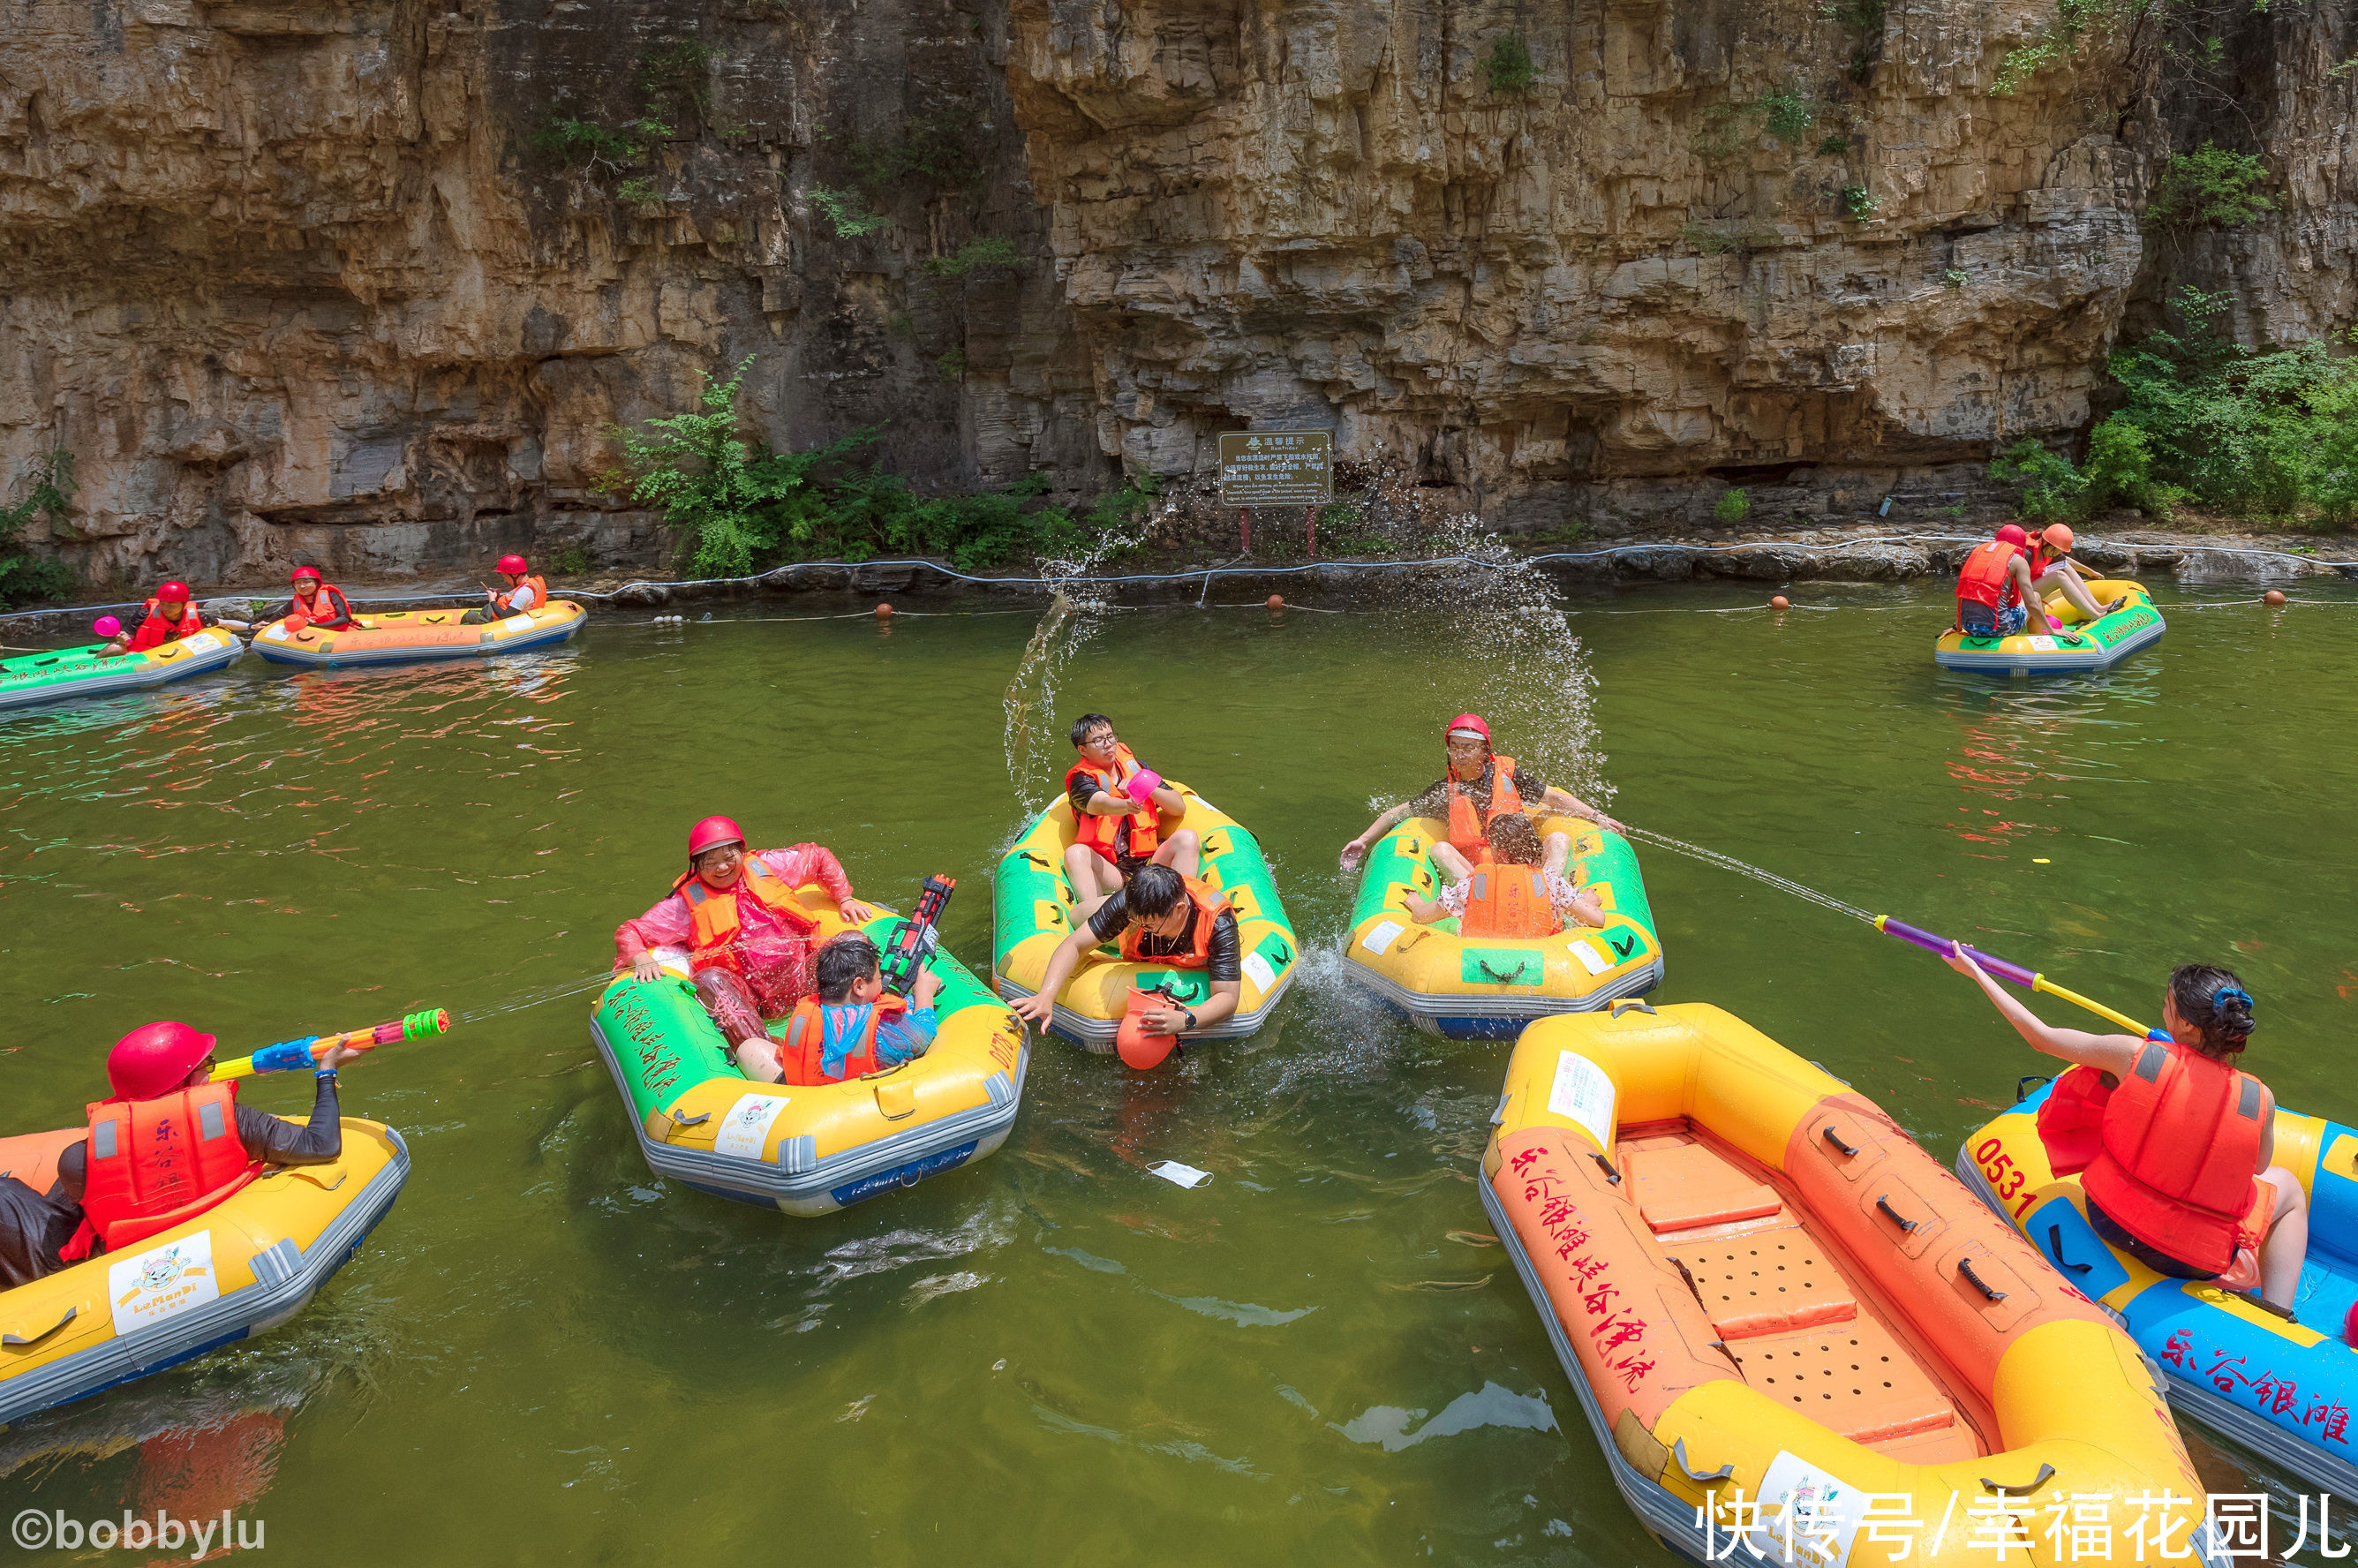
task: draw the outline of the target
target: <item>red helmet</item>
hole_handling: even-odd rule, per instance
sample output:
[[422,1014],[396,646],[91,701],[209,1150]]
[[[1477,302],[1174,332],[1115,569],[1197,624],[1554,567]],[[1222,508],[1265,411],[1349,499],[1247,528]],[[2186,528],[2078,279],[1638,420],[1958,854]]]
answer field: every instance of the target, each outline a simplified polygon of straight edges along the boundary
[[2050,551],[2059,554],[2067,554],[2073,548],[2075,542],[2074,531],[2067,524],[2057,523],[2050,525],[2043,530],[2041,539]]
[[191,600],[192,593],[188,584],[178,580],[168,580],[162,583],[157,590],[156,597],[160,603],[187,603]]
[[520,576],[529,575],[529,568],[526,560],[521,556],[511,554],[503,557],[496,562],[494,569],[501,573]]
[[1448,722],[1444,731],[1444,740],[1456,737],[1462,732],[1477,736],[1487,747],[1491,742],[1491,735],[1486,721],[1480,716],[1469,712],[1460,714]]
[[295,567],[290,578],[290,581],[300,581],[308,579],[314,582],[322,580],[321,573],[316,567],[306,565]]
[[178,1088],[213,1049],[216,1037],[181,1022],[164,1021],[146,1024],[121,1037],[108,1054],[107,1073],[115,1098],[128,1100],[152,1099]]
[[691,830],[688,847],[688,855],[691,861],[706,850],[731,842],[742,846],[745,841],[744,831],[731,819],[719,815],[702,819]]
[[2019,524],[2008,524],[1999,528],[1996,536],[1997,541],[2014,546],[2019,548],[2027,547],[2028,541],[2027,532]]

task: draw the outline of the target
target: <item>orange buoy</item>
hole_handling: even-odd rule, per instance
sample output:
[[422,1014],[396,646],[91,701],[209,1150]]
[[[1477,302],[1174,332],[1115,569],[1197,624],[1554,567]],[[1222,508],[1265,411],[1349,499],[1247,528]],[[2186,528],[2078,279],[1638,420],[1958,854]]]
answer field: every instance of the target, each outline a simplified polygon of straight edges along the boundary
[[1268,608],[1274,610],[1283,609],[1285,602],[1282,595],[1272,593],[1268,597],[1267,603]]
[[2270,607],[2280,607],[2288,602],[2287,597],[2281,590],[2270,589],[2264,594],[2264,602]]
[[889,618],[894,614],[893,607],[888,602],[878,604],[874,611],[875,616],[881,619]]
[[1790,608],[1790,601],[1785,596],[1778,595],[1772,597],[1770,603],[1773,609],[1782,611]]

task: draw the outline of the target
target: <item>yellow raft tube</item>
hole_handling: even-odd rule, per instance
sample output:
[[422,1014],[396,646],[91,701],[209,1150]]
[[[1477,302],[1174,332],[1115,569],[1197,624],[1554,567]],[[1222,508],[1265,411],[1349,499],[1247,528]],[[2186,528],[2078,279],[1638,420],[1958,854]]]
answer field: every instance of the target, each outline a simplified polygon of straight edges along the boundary
[[2006,1538],[2008,1563],[2134,1562],[2184,1555],[2204,1529],[2203,1492],[2137,1345],[1872,1103],[1717,1007],[1622,1002],[1613,1011],[1549,1018],[1527,1029],[1513,1053],[1483,1167],[1484,1206],[1515,1260],[1627,1501],[1667,1548],[1702,1563],[1731,1558],[1730,1529],[1750,1525],[1772,1562],[1791,1528],[1795,1563],[1832,1567],[1975,1561]]
[[[330,1164],[273,1168],[206,1213],[119,1252],[103,1254],[0,1294],[0,1425],[142,1378],[283,1325],[350,1258],[391,1207],[407,1176],[410,1159],[399,1132],[380,1123],[344,1117],[341,1155]],[[0,1171],[44,1192],[55,1179],[56,1159],[86,1131],[78,1128],[0,1140]]]
[[2063,624],[2057,629],[2024,633],[2001,638],[1970,637],[1953,626],[1936,640],[1935,663],[1944,669],[2019,676],[2084,672],[2106,668],[2118,660],[2158,639],[2167,628],[2147,589],[2134,580],[2090,580],[2085,587],[2100,607],[2120,600],[2120,608],[2090,622],[2060,591],[2046,598],[2045,611]]
[[[685,951],[657,949],[666,975],[644,984],[623,973],[602,993],[592,1013],[592,1034],[633,1114],[637,1140],[651,1170],[705,1192],[803,1217],[827,1214],[990,1155],[1003,1142],[1017,1118],[1029,1062],[1029,1038],[1019,1022],[946,949],[937,949],[925,967],[944,982],[936,1001],[939,1033],[925,1055],[874,1075],[822,1087],[757,1083],[745,1077],[690,984]],[[818,925],[815,944],[851,928],[820,888],[806,885],[795,896]],[[859,926],[883,949],[896,937],[903,917],[882,911]]]
[[[1237,917],[1243,970],[1238,1010],[1228,1020],[1187,1037],[1188,1043],[1244,1038],[1259,1031],[1293,981],[1299,947],[1259,842],[1248,829],[1176,781],[1165,780],[1186,799],[1184,814],[1163,813],[1161,834],[1192,828],[1199,837],[1200,881],[1226,895]],[[1014,845],[998,866],[994,884],[994,979],[999,994],[1011,1000],[1037,993],[1051,956],[1071,932],[1076,900],[1063,858],[1076,834],[1069,799],[1060,796]],[[1055,1003],[1049,1031],[1098,1054],[1112,1053],[1130,989],[1165,986],[1186,1004],[1209,995],[1203,971],[1174,968],[1165,963],[1123,961],[1109,945],[1088,950]]]
[[341,667],[507,654],[554,645],[572,637],[586,622],[586,611],[576,602],[554,599],[546,607],[484,624],[460,624],[466,608],[356,614],[354,629],[332,630],[308,625],[292,632],[283,619],[258,629],[251,649],[268,662],[308,666]]

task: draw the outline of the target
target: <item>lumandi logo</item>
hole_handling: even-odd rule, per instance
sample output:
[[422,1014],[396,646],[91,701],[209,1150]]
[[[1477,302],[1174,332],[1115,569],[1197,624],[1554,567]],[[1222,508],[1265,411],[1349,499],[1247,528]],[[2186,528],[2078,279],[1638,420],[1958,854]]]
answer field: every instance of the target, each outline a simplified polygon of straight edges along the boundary
[[192,1563],[224,1551],[264,1549],[265,1520],[239,1518],[231,1510],[200,1520],[169,1517],[160,1509],[152,1518],[125,1511],[119,1518],[87,1521],[70,1518],[61,1510],[20,1510],[12,1522],[12,1539],[18,1547],[28,1552],[50,1549],[60,1551],[188,1551]]

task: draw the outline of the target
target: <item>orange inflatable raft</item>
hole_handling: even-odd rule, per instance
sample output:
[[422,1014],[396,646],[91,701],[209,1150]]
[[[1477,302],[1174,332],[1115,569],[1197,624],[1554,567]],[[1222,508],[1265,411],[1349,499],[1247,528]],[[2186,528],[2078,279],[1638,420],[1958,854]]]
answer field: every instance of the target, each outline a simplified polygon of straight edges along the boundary
[[2198,1483],[2153,1377],[2131,1339],[1870,1102],[1718,1008],[1621,1001],[1612,1014],[1566,1014],[1531,1024],[1517,1044],[1484,1165],[1484,1205],[1517,1264],[1628,1502],[1667,1548],[1698,1562],[1731,1557],[1730,1530],[1747,1530],[1770,1560],[1845,1568],[1932,1560],[1981,1561],[2003,1536],[2008,1563],[2143,1559],[2213,1557]]

